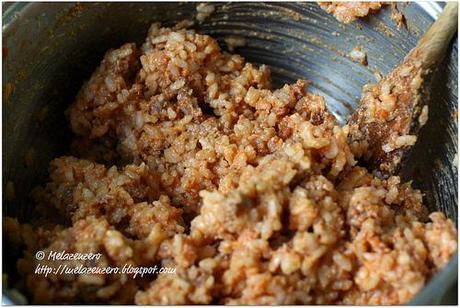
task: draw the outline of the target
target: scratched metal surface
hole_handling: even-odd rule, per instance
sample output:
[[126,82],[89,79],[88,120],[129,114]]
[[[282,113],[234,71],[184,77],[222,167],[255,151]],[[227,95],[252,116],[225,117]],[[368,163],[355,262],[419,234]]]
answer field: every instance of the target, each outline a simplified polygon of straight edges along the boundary
[[[142,42],[149,24],[158,21],[170,26],[185,18],[194,19],[196,3],[84,3],[78,6],[73,3],[15,3],[3,7],[3,158],[3,189],[8,181],[14,182],[17,197],[14,203],[3,200],[3,212],[27,221],[31,204],[28,194],[33,187],[45,181],[49,160],[66,153],[71,136],[63,112],[74,97],[84,80],[88,78],[107,49],[117,47],[127,41]],[[387,73],[405,56],[433,21],[439,11],[439,5],[432,3],[413,3],[397,5],[407,18],[407,27],[399,30],[391,19],[389,7],[374,15],[348,25],[342,25],[313,3],[216,3],[216,12],[195,28],[216,37],[225,49],[223,38],[229,35],[244,37],[247,43],[235,51],[251,62],[271,65],[275,87],[299,78],[311,80],[311,90],[324,96],[330,109],[342,124],[355,108],[364,84],[376,81],[375,72]],[[402,173],[405,178],[413,180],[415,186],[426,194],[426,204],[432,209],[440,209],[457,222],[457,170],[453,165],[453,158],[457,150],[457,64],[458,43],[456,37],[449,53],[436,72],[430,104],[430,119],[422,131],[418,142]],[[414,302],[433,303],[442,295],[438,285],[444,290],[456,280],[457,264],[454,259],[445,270],[433,280]],[[358,44],[367,52],[369,65],[365,67],[350,60],[346,55]],[[11,254],[3,265],[14,278],[15,256]],[[24,159],[31,152],[33,159]]]

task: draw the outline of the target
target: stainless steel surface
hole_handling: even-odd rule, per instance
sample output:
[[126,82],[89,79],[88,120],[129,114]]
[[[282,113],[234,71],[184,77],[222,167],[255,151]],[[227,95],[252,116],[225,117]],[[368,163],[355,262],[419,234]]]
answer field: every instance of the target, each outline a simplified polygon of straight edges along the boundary
[[[171,3],[16,3],[3,8],[3,188],[9,180],[15,183],[17,199],[14,203],[3,200],[3,213],[27,220],[31,204],[28,194],[33,187],[45,181],[48,163],[53,158],[65,153],[71,137],[63,112],[100,60],[105,51],[128,41],[141,42],[151,22],[162,22],[169,26],[185,18],[194,19],[196,3]],[[348,25],[341,24],[313,3],[216,3],[216,12],[196,28],[217,38],[224,48],[223,38],[229,34],[245,37],[248,44],[235,50],[252,62],[269,64],[272,68],[275,86],[301,78],[311,80],[311,90],[325,96],[330,109],[343,124],[356,106],[363,84],[376,81],[376,72],[386,74],[404,57],[426,30],[440,11],[442,5],[433,2],[398,4],[407,19],[407,28],[399,30],[391,19],[389,7],[374,15]],[[457,37],[449,53],[436,74],[430,107],[430,118],[403,172],[405,179],[414,179],[414,185],[426,194],[425,202],[432,209],[440,209],[457,222],[457,170],[452,161],[457,150]],[[445,269],[436,276],[413,303],[439,303],[443,294],[457,279],[457,255]],[[347,55],[358,44],[367,52],[369,65],[365,67],[350,60]],[[4,249],[4,269],[14,281],[16,256]],[[35,153],[33,165],[27,166],[23,159],[30,150]]]

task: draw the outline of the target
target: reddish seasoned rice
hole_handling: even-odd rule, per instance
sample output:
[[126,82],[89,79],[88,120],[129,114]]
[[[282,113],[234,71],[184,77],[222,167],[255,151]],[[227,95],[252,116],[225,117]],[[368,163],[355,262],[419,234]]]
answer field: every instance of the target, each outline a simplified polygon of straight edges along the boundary
[[318,2],[319,6],[327,12],[333,15],[337,20],[346,24],[353,22],[359,18],[364,17],[371,13],[379,10],[385,3],[383,2],[371,1],[373,2],[357,1],[335,1],[333,2]]
[[[5,218],[4,225],[10,241],[26,247],[17,267],[26,280],[27,292],[34,303],[238,304],[399,304],[408,302],[449,259],[457,248],[457,233],[453,223],[440,212],[428,214],[422,203],[422,194],[395,176],[382,180],[374,177],[357,164],[347,141],[349,129],[338,125],[321,96],[307,92],[307,81],[301,81],[271,91],[269,68],[246,63],[242,57],[223,52],[211,37],[178,27],[172,29],[153,24],[141,48],[129,43],[108,52],[99,67],[83,87],[67,113],[75,137],[72,156],[59,157],[50,163],[50,182],[32,193],[42,218],[36,223],[20,224],[13,218]],[[177,273],[135,278],[127,274],[95,275],[38,275],[33,272],[38,263],[56,267],[63,264],[71,266],[146,266],[159,265],[176,268]],[[101,253],[103,257],[97,261],[36,261],[36,250]]]

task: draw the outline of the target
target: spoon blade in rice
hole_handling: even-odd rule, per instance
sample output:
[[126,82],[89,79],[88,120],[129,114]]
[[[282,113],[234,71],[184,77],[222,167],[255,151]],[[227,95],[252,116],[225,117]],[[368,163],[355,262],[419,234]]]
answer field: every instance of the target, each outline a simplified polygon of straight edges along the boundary
[[367,168],[379,176],[385,178],[398,172],[401,164],[416,141],[419,130],[425,124],[428,114],[427,98],[429,94],[429,81],[433,71],[443,57],[453,36],[457,32],[458,16],[458,2],[449,2],[445,7],[442,13],[420,40],[417,45],[405,58],[401,63],[375,85],[365,85],[359,106],[349,119],[348,124],[350,129],[349,143],[354,153]]

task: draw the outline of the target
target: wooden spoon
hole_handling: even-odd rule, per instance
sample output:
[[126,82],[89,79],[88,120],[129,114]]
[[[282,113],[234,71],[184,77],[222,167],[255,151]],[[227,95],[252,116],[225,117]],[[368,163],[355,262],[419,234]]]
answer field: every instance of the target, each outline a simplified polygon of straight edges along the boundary
[[384,178],[399,171],[400,164],[416,141],[418,131],[426,122],[428,115],[427,97],[429,76],[443,57],[448,46],[457,29],[458,17],[458,2],[449,2],[445,7],[442,13],[418,43],[416,47],[408,54],[402,62],[376,84],[364,86],[359,107],[349,119],[348,124],[350,129],[349,143],[354,154],[361,162],[377,175]]

